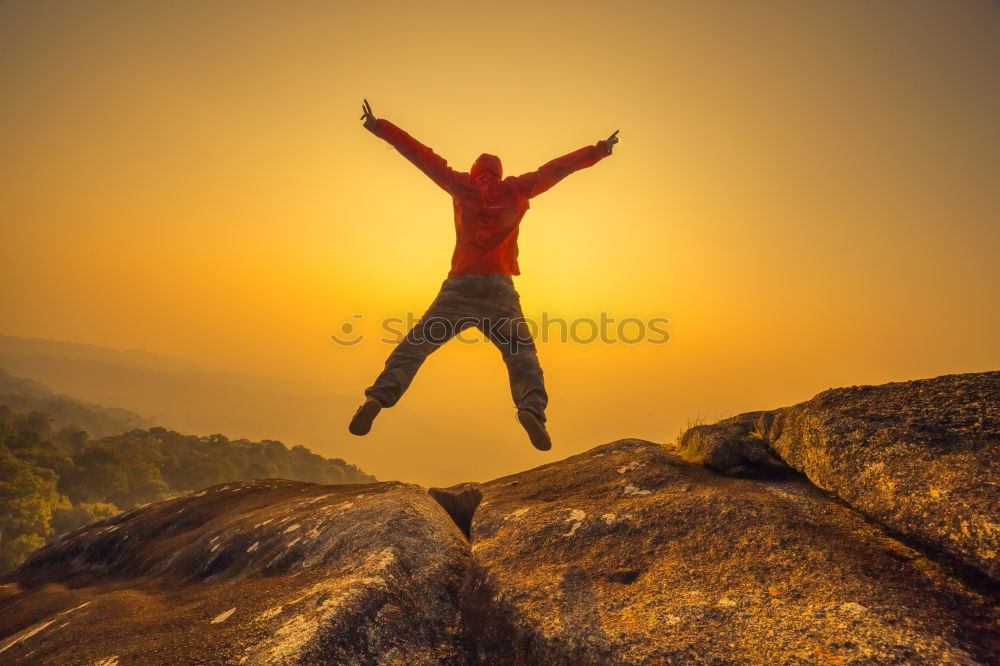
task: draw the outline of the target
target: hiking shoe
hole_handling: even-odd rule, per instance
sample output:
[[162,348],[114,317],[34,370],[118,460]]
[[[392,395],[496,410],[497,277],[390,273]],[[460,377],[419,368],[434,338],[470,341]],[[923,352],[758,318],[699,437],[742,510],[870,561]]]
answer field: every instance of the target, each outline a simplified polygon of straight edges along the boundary
[[382,404],[374,397],[368,397],[365,402],[359,407],[351,421],[349,427],[349,431],[355,435],[362,436],[366,434],[370,431],[372,423],[376,416],[382,408]]
[[519,410],[517,416],[519,421],[528,434],[531,442],[534,447],[539,450],[546,451],[551,448],[551,439],[545,428],[544,424],[538,416],[529,410]]

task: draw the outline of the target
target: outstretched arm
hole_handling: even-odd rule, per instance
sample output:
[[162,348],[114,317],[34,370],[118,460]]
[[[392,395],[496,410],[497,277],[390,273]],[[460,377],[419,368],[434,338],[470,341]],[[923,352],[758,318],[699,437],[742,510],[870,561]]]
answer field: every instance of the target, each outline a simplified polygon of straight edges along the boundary
[[363,105],[364,127],[393,146],[405,157],[422,171],[444,190],[450,193],[454,191],[458,177],[458,173],[448,165],[446,160],[438,155],[430,148],[421,143],[397,126],[383,118],[375,118],[366,99]]
[[546,191],[568,175],[580,169],[592,166],[602,159],[612,154],[612,147],[618,141],[617,130],[607,139],[599,141],[594,145],[582,148],[548,162],[537,170],[512,178],[512,185],[518,189],[528,198],[532,198]]

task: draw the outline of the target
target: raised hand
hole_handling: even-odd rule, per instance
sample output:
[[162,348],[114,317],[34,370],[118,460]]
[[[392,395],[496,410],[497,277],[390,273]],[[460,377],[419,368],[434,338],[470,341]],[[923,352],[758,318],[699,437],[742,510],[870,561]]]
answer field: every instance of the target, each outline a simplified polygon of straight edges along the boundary
[[364,98],[362,107],[363,111],[363,115],[361,117],[364,121],[364,127],[370,131],[374,132],[377,118],[373,114],[370,104]]
[[613,147],[619,140],[616,135],[618,134],[619,130],[615,130],[615,132],[611,135],[609,137],[606,141],[608,147],[609,155],[611,152]]

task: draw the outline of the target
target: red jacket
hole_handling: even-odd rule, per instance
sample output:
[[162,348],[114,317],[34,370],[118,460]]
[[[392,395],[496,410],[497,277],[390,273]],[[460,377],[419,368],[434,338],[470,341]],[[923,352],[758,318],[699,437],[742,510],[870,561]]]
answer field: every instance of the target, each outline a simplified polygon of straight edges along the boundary
[[477,273],[519,275],[517,239],[519,224],[529,206],[529,200],[547,190],[574,171],[591,166],[612,153],[606,141],[602,140],[546,163],[536,171],[502,179],[502,166],[499,157],[485,153],[479,156],[468,173],[453,170],[443,158],[386,119],[378,118],[373,133],[391,144],[404,156],[452,196],[456,234],[456,244],[448,277]]

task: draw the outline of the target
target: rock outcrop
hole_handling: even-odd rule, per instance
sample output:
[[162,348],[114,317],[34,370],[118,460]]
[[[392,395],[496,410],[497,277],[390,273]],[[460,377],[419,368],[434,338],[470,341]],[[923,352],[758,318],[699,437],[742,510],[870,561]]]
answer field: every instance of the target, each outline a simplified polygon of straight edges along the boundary
[[[1000,614],[997,585],[972,569],[988,538],[983,521],[997,516],[995,489],[996,399],[980,395],[998,373],[928,380],[915,395],[906,385],[841,389],[788,409],[756,413],[691,430],[677,446],[624,439],[563,460],[490,482],[427,490],[403,483],[329,486],[278,480],[231,483],[134,510],[69,534],[33,554],[20,568],[0,579],[0,662],[22,664],[443,664],[448,665],[801,664],[1000,664]],[[938,531],[919,528],[918,510],[928,512],[930,526],[964,526],[976,538],[947,550]],[[953,502],[933,504],[925,487],[946,491]]]
[[625,439],[568,459],[481,485],[483,497],[472,523],[472,551],[484,574],[482,600],[490,605],[482,647],[484,662],[500,664],[895,663],[974,664],[1000,658],[997,619],[987,600],[922,555],[891,538],[856,513],[800,479],[757,481],[725,477],[669,453],[659,444]]
[[0,589],[0,662],[31,664],[421,664],[464,663],[459,637],[458,595],[468,570],[468,544],[443,509],[421,487],[397,483],[326,486],[278,479],[215,486],[187,496],[138,509],[72,533],[36,552]]
[[946,553],[1000,583],[1000,371],[946,376],[924,380],[828,390],[803,403],[774,411],[748,413],[714,424],[693,427],[680,438],[681,452],[718,469],[728,471],[760,468],[759,461],[778,457],[816,485],[833,493],[865,515],[914,544]]

